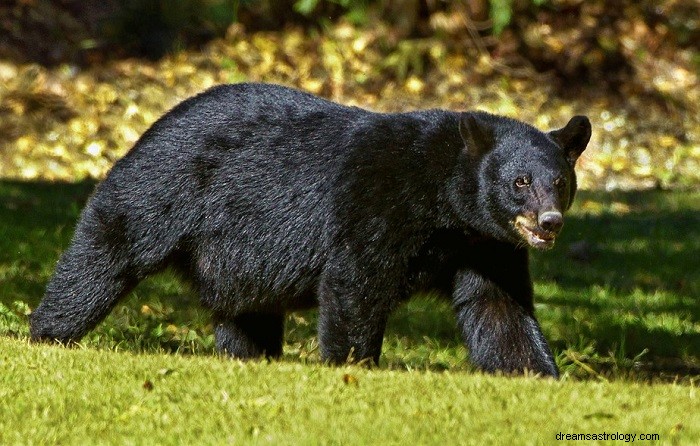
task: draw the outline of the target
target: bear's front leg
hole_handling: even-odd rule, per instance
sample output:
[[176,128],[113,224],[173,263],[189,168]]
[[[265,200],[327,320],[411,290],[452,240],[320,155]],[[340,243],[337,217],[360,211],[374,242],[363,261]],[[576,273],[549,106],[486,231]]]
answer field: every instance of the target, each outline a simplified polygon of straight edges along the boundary
[[479,368],[488,372],[522,373],[526,370],[548,376],[558,378],[559,374],[550,349],[535,318],[532,300],[532,288],[526,265],[517,267],[506,261],[497,272],[471,269],[465,269],[457,273],[455,280],[454,297],[454,305],[458,322],[472,361]]
[[319,287],[319,321],[318,328],[321,359],[326,362],[337,365],[349,362],[356,363],[370,361],[374,364],[378,364],[382,346],[384,333],[390,309],[390,301],[386,298],[388,293],[379,293],[362,280],[353,281],[366,285],[362,287],[345,283],[346,279],[326,276]]

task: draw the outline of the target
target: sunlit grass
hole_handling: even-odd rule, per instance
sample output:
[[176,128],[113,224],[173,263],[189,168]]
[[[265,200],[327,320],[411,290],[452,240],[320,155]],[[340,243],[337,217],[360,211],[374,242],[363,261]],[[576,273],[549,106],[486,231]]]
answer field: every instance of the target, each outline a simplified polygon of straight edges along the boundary
[[71,349],[29,344],[24,340],[0,337],[0,444],[237,444],[424,444],[447,445],[558,444],[557,433],[585,433],[658,434],[662,444],[699,444],[700,426],[696,414],[699,395],[695,386],[625,382],[600,382],[593,371],[590,383],[487,376],[458,369],[439,372],[331,367],[294,360],[240,363],[216,356],[118,352],[107,349]]

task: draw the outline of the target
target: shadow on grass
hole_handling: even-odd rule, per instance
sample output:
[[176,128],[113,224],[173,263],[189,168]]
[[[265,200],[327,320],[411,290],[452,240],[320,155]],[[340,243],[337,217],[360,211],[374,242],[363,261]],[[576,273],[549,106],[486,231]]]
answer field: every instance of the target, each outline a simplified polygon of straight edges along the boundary
[[[666,192],[610,193],[580,192],[575,206],[567,218],[565,230],[555,250],[532,254],[532,268],[538,299],[538,317],[555,350],[560,351],[592,345],[599,354],[632,358],[646,351],[644,358],[648,369],[700,374],[700,270],[697,263],[700,256],[700,193]],[[20,313],[36,306],[59,255],[68,244],[81,209],[96,183],[84,182],[78,184],[0,181],[0,303],[6,308],[0,315],[0,335],[26,335],[26,315],[20,315],[13,329],[7,320],[11,312]],[[214,352],[208,313],[199,307],[196,296],[169,272],[143,282],[90,337],[89,343],[136,350],[153,349],[201,352]],[[419,298],[400,308],[392,317],[387,332],[387,345],[418,349],[437,345],[448,350],[462,348],[449,303],[429,298]],[[316,313],[312,311],[290,316],[287,326],[288,344],[296,347],[302,357],[314,348]]]
[[61,252],[68,244],[81,209],[96,183],[86,182],[76,184],[28,182],[0,181],[0,291],[0,302],[7,305],[16,300],[23,301],[34,307],[43,295],[44,286]]

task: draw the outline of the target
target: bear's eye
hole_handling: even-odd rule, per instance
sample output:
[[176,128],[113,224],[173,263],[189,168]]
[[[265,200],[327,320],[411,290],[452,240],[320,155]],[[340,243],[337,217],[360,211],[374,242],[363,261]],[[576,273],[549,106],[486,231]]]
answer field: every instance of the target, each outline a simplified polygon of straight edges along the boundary
[[554,184],[556,187],[561,188],[565,187],[566,183],[566,179],[563,177],[559,177],[555,179]]
[[515,185],[519,188],[528,187],[531,183],[531,179],[527,176],[522,176],[515,179]]

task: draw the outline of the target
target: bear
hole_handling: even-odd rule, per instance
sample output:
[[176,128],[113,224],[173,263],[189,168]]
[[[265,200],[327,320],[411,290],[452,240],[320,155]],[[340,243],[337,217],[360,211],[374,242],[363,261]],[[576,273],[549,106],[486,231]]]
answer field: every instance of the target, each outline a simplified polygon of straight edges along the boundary
[[37,341],[75,342],[97,325],[126,293],[148,276],[170,266],[195,288],[203,306],[212,311],[216,349],[238,359],[281,356],[286,313],[317,306],[320,355],[325,363],[361,362],[378,364],[387,320],[392,310],[418,292],[430,292],[450,299],[472,364],[485,372],[522,373],[528,371],[556,379],[559,371],[533,312],[533,288],[528,267],[528,248],[551,249],[562,227],[564,212],[570,207],[577,188],[574,165],[591,138],[591,124],[585,116],[574,116],[562,129],[544,132],[517,120],[478,111],[427,110],[385,114],[343,105],[298,90],[271,84],[245,83],[216,86],[179,104],[154,123],[96,187],[82,211],[70,246],[61,256],[41,302],[30,316],[30,337]]

